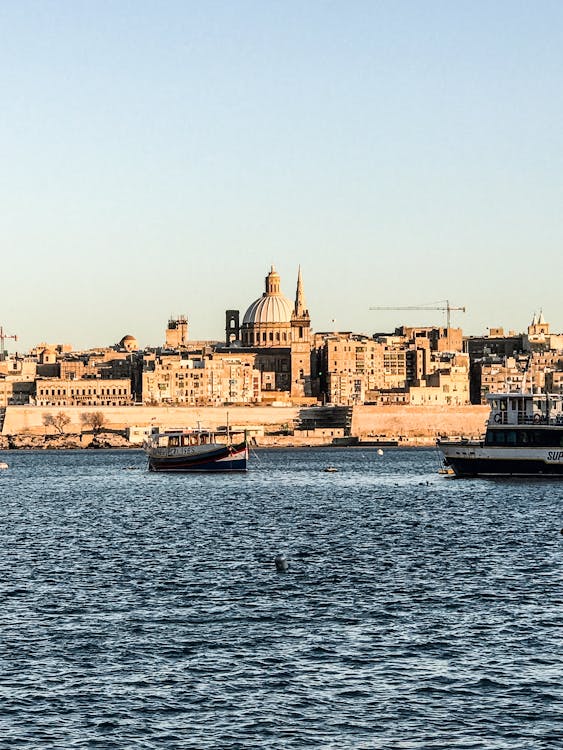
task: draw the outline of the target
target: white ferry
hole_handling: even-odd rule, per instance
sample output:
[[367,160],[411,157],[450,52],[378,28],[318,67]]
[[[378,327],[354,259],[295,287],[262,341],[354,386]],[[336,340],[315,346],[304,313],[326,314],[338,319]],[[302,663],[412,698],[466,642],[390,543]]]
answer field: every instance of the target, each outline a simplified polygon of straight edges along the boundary
[[450,467],[457,477],[482,476],[563,476],[563,394],[517,393],[489,394],[490,413],[483,439],[476,441],[464,439],[438,439],[437,446],[443,455],[445,467]]

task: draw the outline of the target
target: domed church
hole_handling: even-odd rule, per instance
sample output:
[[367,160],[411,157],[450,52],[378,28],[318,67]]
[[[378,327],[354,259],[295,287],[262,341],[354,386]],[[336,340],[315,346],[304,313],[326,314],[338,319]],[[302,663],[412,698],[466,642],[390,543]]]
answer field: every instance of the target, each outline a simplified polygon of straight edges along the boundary
[[226,310],[226,343],[228,347],[235,347],[256,353],[256,366],[262,373],[262,390],[287,391],[294,398],[312,396],[311,379],[311,332],[309,312],[306,307],[300,267],[298,273],[295,301],[293,305],[282,292],[280,276],[273,266],[265,279],[265,290],[263,295],[250,304],[239,327],[239,310]]

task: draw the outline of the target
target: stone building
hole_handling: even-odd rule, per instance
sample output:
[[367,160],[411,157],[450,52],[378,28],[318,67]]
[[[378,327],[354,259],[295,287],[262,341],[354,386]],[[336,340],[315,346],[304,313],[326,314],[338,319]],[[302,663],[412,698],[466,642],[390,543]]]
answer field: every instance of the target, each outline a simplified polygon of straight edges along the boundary
[[165,345],[167,349],[177,350],[187,348],[188,344],[188,321],[186,315],[181,315],[174,318],[172,316],[168,322],[165,337]]
[[385,380],[384,371],[383,345],[366,336],[348,332],[316,334],[315,339],[317,358],[317,368],[320,375],[321,389],[328,403],[347,405],[365,402],[368,393],[381,388]]
[[414,405],[432,405],[455,406],[470,404],[469,373],[469,360],[467,355],[460,354],[452,355],[449,352],[446,358],[443,354],[440,360],[441,367],[436,362],[432,372],[428,374],[425,378],[409,387],[410,403]]
[[[416,387],[416,402],[449,403],[466,402],[469,390],[468,369],[468,357],[460,353],[461,337],[446,336],[447,329],[410,329],[400,328],[391,335],[380,334],[372,338],[350,333],[315,334],[315,344],[322,391],[328,403],[347,405],[359,403],[411,403],[410,391]],[[439,341],[456,341],[458,352],[444,351]],[[438,399],[438,393],[450,394]],[[430,389],[427,394],[423,393],[426,388]]]
[[143,402],[151,405],[162,404],[193,406],[216,406],[226,403],[240,404],[257,403],[261,402],[261,373],[254,368],[255,355],[242,352],[231,353],[215,353],[205,356],[183,356],[179,354],[163,354],[159,356],[146,358],[142,376]]
[[534,315],[531,324],[527,327],[527,332],[524,336],[524,349],[529,352],[536,353],[555,351],[563,351],[563,334],[556,334],[551,332],[550,325],[545,319],[541,309],[539,315]]
[[40,377],[36,382],[35,393],[35,402],[37,406],[123,406],[131,403],[131,379],[112,379],[90,378],[65,379],[57,378],[49,379]]
[[402,326],[395,331],[418,348],[428,348],[433,352],[463,352],[463,334],[461,328],[433,327],[414,327]]
[[305,300],[301,269],[298,273],[295,301],[293,305],[282,292],[280,277],[273,265],[265,280],[265,292],[249,305],[239,325],[239,310],[226,310],[226,347],[255,354],[255,368],[261,373],[261,387],[263,398],[270,392],[276,398],[311,399],[314,389],[311,377],[311,363],[312,341],[310,318]]

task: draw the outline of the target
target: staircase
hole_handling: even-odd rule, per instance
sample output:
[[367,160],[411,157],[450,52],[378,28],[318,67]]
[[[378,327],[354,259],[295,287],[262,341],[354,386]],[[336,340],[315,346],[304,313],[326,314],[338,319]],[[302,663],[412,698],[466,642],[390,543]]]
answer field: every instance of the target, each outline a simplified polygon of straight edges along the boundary
[[296,429],[301,430],[328,429],[340,428],[344,430],[344,435],[349,436],[351,431],[353,407],[343,406],[324,406],[320,407],[300,408]]

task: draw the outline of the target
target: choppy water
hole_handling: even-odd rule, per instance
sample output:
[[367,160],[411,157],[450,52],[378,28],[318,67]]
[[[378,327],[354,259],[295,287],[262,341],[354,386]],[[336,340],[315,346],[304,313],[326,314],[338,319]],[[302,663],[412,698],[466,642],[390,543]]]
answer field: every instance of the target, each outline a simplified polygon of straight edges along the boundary
[[[437,475],[438,460],[434,450],[386,450],[383,456],[359,449],[262,451],[254,456],[247,476],[169,476],[147,473],[141,452],[0,453],[11,467],[0,473],[0,748],[55,748],[333,748],[339,750],[369,748],[561,748],[563,744],[563,540],[562,481],[449,480]],[[273,559],[281,551],[289,558],[289,572],[277,574]]]

